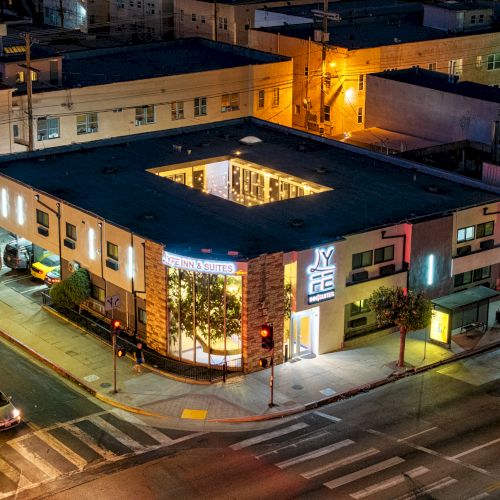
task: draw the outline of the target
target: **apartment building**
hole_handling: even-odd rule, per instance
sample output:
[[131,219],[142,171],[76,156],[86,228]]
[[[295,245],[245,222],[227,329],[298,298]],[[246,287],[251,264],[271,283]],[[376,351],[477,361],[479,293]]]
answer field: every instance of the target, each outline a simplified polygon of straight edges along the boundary
[[[67,53],[62,62],[62,75],[57,75],[61,82],[58,86],[51,71],[59,68],[60,58],[37,60],[31,65],[37,68],[37,74],[48,78],[34,86],[32,105],[34,149],[43,149],[116,137],[210,123],[236,118],[253,116],[291,127],[292,64],[289,58],[201,39],[186,39],[178,41]],[[0,155],[25,151],[29,143],[28,110],[28,97],[24,86],[15,83],[16,78],[26,78],[22,62],[17,60],[3,81],[10,86],[0,89]]]
[[108,31],[110,18],[110,2],[99,0],[43,0],[43,21],[45,25],[61,27],[70,30],[77,30],[86,33],[90,31]]
[[[423,291],[433,299],[482,285],[494,288],[500,276],[500,243],[499,224],[500,190],[416,164],[355,148],[251,118],[208,124],[102,144],[96,143],[3,159],[0,177],[0,226],[60,255],[63,279],[79,265],[90,271],[93,293],[84,307],[105,318],[105,297],[120,296],[120,306],[114,312],[129,332],[135,332],[156,352],[184,363],[212,366],[223,363],[251,372],[258,369],[266,353],[261,347],[260,326],[273,324],[276,361],[341,349],[355,338],[380,333],[366,300],[378,287],[397,285]],[[461,317],[457,315],[452,326],[459,329]]]

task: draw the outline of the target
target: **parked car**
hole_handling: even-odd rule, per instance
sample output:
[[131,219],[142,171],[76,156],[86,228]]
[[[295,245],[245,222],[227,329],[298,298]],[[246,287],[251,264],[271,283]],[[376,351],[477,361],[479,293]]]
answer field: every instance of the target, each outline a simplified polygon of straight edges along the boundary
[[0,431],[4,430],[9,429],[18,425],[21,421],[21,414],[20,410],[13,405],[11,397],[7,397],[4,393],[0,392]]
[[55,283],[57,283],[61,282],[61,277],[60,266],[57,267],[47,273],[44,282],[49,288]]
[[29,269],[33,256],[33,243],[23,238],[19,238],[10,241],[6,244],[3,255],[4,264],[11,269],[21,270],[25,270]]
[[51,253],[47,253],[38,261],[33,263],[31,267],[31,274],[33,278],[44,281],[48,273],[58,267],[60,267],[60,260],[59,256]]

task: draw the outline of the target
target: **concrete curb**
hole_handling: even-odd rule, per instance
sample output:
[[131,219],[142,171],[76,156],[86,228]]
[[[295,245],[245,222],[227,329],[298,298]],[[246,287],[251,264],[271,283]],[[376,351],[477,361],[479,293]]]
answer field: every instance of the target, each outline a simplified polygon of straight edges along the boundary
[[80,379],[25,344],[17,339],[0,330],[0,336],[35,358],[59,374],[72,382],[96,398],[110,405],[132,413],[153,417],[167,419],[172,417],[157,413],[144,410],[140,408],[124,404],[114,400],[95,390]]
[[217,419],[208,419],[207,422],[228,423],[235,423],[257,421],[263,421],[282,418],[347,399],[401,379],[421,373],[456,361],[500,347],[500,341],[469,351],[465,351],[443,360],[418,367],[408,369],[403,372],[399,373],[394,372],[384,379],[380,379],[364,385],[353,388],[347,391],[304,404],[281,412],[271,412],[266,414],[241,417],[236,417]]

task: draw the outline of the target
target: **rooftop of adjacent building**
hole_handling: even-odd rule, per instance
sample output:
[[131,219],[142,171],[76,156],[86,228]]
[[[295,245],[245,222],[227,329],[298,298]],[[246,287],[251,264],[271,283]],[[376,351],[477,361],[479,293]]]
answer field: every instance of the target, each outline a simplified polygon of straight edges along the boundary
[[500,103],[500,89],[495,87],[467,81],[460,82],[452,78],[447,74],[431,71],[417,67],[407,69],[386,71],[370,75],[370,77],[377,77],[426,88],[443,92],[450,93],[494,103]]
[[[229,251],[239,251],[239,258],[248,258],[267,252],[300,250],[340,239],[347,235],[396,224],[402,221],[436,217],[463,208],[500,200],[499,195],[456,182],[398,166],[377,155],[311,136],[278,126],[270,126],[254,120],[235,120],[215,125],[194,127],[157,133],[152,136],[138,136],[60,148],[28,155],[19,159],[8,157],[2,159],[1,174],[31,186],[37,193],[46,193],[152,240],[166,244],[168,249],[180,254],[201,255],[201,249],[210,248],[219,259]],[[145,170],[188,162],[212,163],[222,158],[243,159],[332,189],[318,194],[248,207],[185,186],[150,173]],[[250,146],[243,145],[239,140],[247,135],[261,138],[261,143]]]
[[461,11],[470,10],[487,9],[492,8],[492,2],[479,1],[473,0],[446,0],[437,3],[436,7],[443,8],[449,10]]

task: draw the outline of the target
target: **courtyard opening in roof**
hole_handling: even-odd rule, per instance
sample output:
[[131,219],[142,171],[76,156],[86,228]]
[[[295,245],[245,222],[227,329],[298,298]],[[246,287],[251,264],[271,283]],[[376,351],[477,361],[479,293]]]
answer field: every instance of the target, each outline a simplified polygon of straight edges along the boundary
[[189,162],[171,166],[151,169],[149,171],[167,179],[248,207],[305,196],[312,195],[331,190],[330,188],[266,167],[245,160],[239,157],[224,157],[195,162]]

